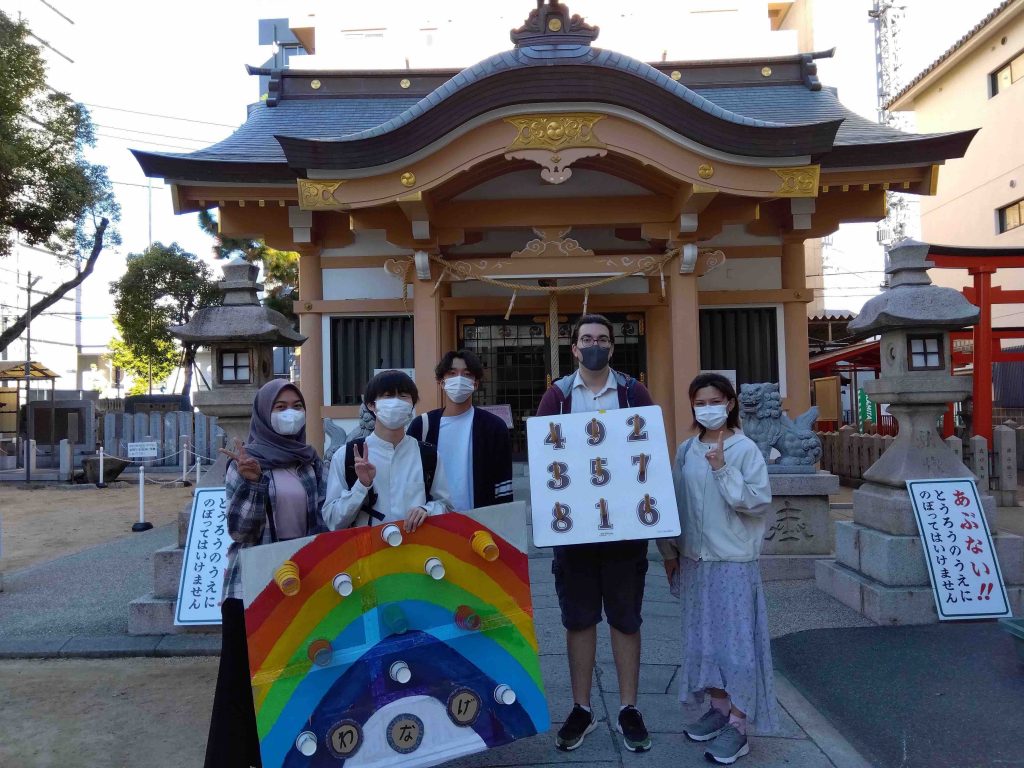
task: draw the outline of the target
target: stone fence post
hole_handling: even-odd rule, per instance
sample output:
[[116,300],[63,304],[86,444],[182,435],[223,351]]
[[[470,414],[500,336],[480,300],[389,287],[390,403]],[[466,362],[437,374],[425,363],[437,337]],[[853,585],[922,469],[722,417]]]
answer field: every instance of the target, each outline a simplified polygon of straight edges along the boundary
[[995,426],[993,433],[993,462],[994,476],[992,480],[992,489],[998,507],[1017,506],[1017,463],[1015,430],[1005,425]]

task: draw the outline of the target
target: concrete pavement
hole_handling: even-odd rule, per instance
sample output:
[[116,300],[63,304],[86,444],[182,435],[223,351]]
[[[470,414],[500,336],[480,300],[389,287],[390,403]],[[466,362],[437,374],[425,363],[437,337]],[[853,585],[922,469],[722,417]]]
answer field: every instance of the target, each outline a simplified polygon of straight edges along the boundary
[[[700,715],[700,708],[679,705],[675,681],[679,660],[679,609],[668,590],[654,545],[645,598],[639,705],[654,739],[653,750],[640,756],[626,751],[614,727],[619,704],[616,678],[606,625],[600,627],[593,704],[600,725],[578,750],[564,754],[553,749],[554,734],[572,705],[567,663],[548,550],[531,550],[530,566],[535,622],[546,691],[553,723],[552,732],[452,763],[458,766],[539,766],[572,763],[600,766],[626,766],[642,760],[647,767],[705,765],[702,746],[686,741],[681,726]],[[7,575],[6,591],[0,594],[0,659],[150,656],[192,656],[218,653],[219,636],[182,635],[142,638],[127,636],[127,602],[150,589],[152,579],[147,560],[153,551],[174,541],[174,526],[168,526]],[[816,768],[861,768],[868,765],[838,733],[783,677],[776,680],[782,726],[779,734],[752,737],[752,753],[743,763]],[[766,588],[772,637],[812,628],[866,626],[864,618],[815,589],[812,581],[767,583]],[[124,731],[126,738],[147,738],[130,723],[110,722],[103,727]],[[516,478],[516,496],[525,492],[525,478]],[[190,663],[185,659],[167,659],[153,664]],[[29,702],[5,702],[6,708],[29,706]],[[177,690],[170,686],[164,695],[173,701]],[[25,662],[0,662],[0,678],[5,665]],[[7,718],[18,719],[8,708]],[[42,665],[66,662],[38,661]]]

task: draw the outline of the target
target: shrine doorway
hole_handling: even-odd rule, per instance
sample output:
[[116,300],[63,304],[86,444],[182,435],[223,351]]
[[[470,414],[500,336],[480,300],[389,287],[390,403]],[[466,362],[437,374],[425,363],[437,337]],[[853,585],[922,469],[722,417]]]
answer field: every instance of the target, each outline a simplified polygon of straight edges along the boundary
[[[552,345],[547,316],[513,315],[506,319],[500,316],[463,317],[458,320],[458,346],[479,354],[486,373],[476,400],[478,405],[493,408],[496,413],[510,418],[513,455],[515,460],[526,460],[526,438],[525,419],[533,415],[551,380]],[[623,314],[603,313],[613,323],[615,347],[612,362],[612,367],[647,383],[646,324],[644,314]],[[558,369],[560,376],[571,372],[577,367],[571,355],[570,333],[572,325],[567,317],[561,316],[557,331]]]

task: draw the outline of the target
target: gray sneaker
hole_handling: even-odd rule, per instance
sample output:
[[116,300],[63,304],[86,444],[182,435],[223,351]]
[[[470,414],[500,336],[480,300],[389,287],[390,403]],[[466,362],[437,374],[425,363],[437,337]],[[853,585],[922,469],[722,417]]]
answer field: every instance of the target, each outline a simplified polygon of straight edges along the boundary
[[705,758],[719,764],[732,765],[738,758],[749,754],[749,748],[746,736],[742,734],[733,725],[727,725],[705,751]]
[[729,716],[712,707],[709,711],[704,714],[697,722],[684,726],[684,732],[690,740],[698,742],[710,741],[720,734],[729,722]]

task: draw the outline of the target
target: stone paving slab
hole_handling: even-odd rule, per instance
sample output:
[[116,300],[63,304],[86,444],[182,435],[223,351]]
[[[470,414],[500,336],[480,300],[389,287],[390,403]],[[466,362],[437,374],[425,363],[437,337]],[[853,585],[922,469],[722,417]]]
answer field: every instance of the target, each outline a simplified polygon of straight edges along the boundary
[[60,656],[60,649],[70,640],[70,636],[53,636],[51,637],[0,637],[0,659],[37,658],[51,658]]
[[217,634],[176,634],[162,636],[156,647],[154,655],[163,657],[178,656],[219,656],[221,649],[221,636]]
[[92,636],[80,635],[71,638],[60,650],[60,656],[67,658],[121,658],[154,655],[157,646],[161,640],[161,636],[145,636],[111,635]]

